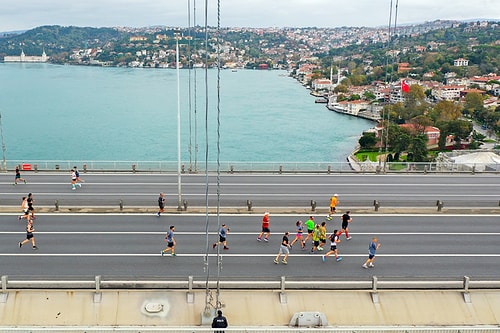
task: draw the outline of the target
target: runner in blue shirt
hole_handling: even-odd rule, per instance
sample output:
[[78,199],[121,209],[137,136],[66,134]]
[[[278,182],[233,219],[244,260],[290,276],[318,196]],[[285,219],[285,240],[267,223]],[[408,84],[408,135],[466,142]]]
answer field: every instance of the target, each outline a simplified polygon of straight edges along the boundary
[[227,246],[227,242],[226,237],[227,239],[227,233],[231,230],[224,224],[223,223],[220,229],[218,234],[219,236],[219,241],[213,244],[212,247],[214,248],[220,244],[222,244],[224,245],[223,249],[226,250],[230,249]]
[[167,242],[167,246],[163,251],[162,249],[161,254],[162,256],[169,251],[171,251],[171,255],[174,256],[176,256],[175,251],[176,242],[174,236],[175,226],[171,225],[165,237],[165,241]]
[[373,268],[374,266],[373,262],[374,262],[376,254],[376,252],[379,248],[381,244],[379,243],[377,237],[373,237],[372,240],[369,245],[368,250],[369,255],[367,260],[366,261],[362,266],[365,269],[369,267]]

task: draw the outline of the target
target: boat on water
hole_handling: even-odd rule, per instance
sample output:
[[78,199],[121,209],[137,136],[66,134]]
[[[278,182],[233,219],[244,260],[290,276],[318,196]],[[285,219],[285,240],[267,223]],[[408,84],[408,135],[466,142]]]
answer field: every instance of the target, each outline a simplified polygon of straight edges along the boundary
[[315,103],[326,103],[329,101],[325,98],[317,98],[316,100],[315,98]]

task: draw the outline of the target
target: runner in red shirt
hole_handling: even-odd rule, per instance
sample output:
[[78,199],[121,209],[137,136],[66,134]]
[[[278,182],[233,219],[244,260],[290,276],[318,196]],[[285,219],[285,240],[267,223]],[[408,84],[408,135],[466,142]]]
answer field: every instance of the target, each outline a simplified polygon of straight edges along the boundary
[[262,220],[262,230],[257,239],[259,241],[263,240],[262,239],[262,236],[265,235],[264,241],[268,242],[268,241],[270,234],[270,227],[269,229],[270,223],[269,212],[265,212],[265,213]]

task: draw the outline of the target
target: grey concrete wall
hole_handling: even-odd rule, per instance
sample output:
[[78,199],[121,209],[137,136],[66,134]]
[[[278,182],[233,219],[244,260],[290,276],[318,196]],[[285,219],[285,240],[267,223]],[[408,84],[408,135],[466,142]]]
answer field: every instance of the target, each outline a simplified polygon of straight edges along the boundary
[[[231,326],[286,326],[296,312],[321,312],[325,314],[329,325],[341,327],[358,326],[419,326],[500,325],[500,290],[471,290],[469,295],[471,303],[466,303],[462,292],[455,290],[415,290],[399,291],[384,290],[377,293],[379,303],[373,303],[371,291],[294,291],[286,291],[285,297],[280,297],[280,291],[264,290],[241,291],[235,290],[222,290],[219,298],[222,303],[224,313],[229,319]],[[178,326],[196,326],[202,324],[202,315],[205,309],[206,294],[204,290],[193,291],[192,303],[188,302],[187,290],[103,290],[100,297],[95,297],[94,291],[82,290],[10,290],[0,303],[0,327],[17,326]],[[144,309],[148,303],[162,305],[162,310],[157,313],[149,313]],[[215,291],[211,290],[209,300],[215,301]]]

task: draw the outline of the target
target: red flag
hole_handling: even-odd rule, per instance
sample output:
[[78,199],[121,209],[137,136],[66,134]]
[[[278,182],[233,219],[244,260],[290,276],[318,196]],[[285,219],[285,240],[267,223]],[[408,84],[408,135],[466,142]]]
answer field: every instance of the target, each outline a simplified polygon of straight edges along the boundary
[[409,93],[410,89],[410,88],[407,82],[405,81],[407,80],[402,80],[401,83],[401,88],[404,93]]

